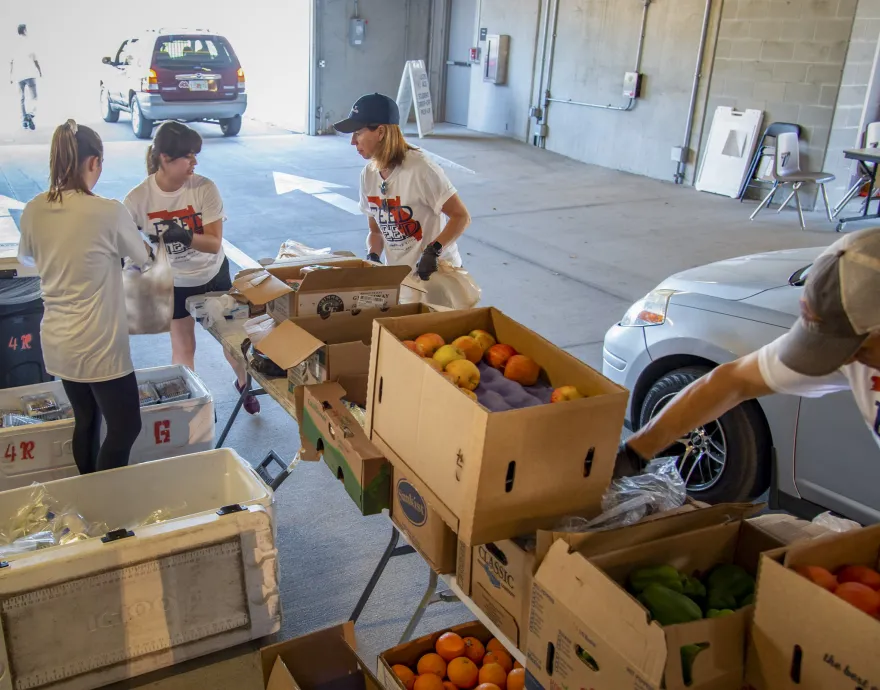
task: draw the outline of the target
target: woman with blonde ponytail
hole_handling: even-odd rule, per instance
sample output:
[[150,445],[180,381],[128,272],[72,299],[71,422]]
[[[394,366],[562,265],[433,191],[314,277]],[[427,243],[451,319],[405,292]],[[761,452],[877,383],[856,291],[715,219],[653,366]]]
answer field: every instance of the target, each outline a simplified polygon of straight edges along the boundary
[[[27,204],[21,217],[20,259],[36,266],[41,279],[45,311],[40,329],[47,372],[61,379],[75,416],[73,455],[81,474],[127,465],[130,451],[141,429],[139,396],[131,357],[120,261],[127,257],[140,264],[148,259],[148,248],[127,210],[120,202],[99,197],[92,191],[102,173],[103,145],[96,131],[69,120],[54,131],[50,152],[50,180],[48,193],[39,194]],[[106,438],[100,445],[101,416],[106,422]]]

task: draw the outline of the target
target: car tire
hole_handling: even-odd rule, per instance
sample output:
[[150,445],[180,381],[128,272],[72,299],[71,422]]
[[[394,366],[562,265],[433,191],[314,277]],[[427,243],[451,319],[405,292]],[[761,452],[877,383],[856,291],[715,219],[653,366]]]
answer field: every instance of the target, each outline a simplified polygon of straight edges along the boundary
[[229,137],[238,135],[241,129],[242,123],[242,119],[240,115],[233,116],[235,117],[220,120],[220,125],[223,135]]
[[106,89],[102,85],[100,92],[100,107],[102,119],[106,122],[111,123],[119,122],[119,111],[113,107],[110,102],[109,95]]
[[[770,451],[767,437],[758,415],[749,403],[742,403],[716,420],[686,435],[689,445],[679,442],[657,455],[662,458],[674,454],[680,457],[679,469],[686,480],[689,474],[688,493],[694,499],[711,503],[748,501],[765,490],[764,484],[769,468]],[[644,426],[681,390],[710,371],[709,367],[686,367],[669,372],[654,383],[644,397],[639,416],[639,427]],[[696,455],[702,446],[719,454],[718,445],[723,445],[724,461],[721,467],[705,454]]]
[[153,120],[148,119],[144,117],[138,102],[136,96],[132,96],[131,103],[131,112],[132,130],[136,137],[140,139],[147,139],[151,138],[154,124]]

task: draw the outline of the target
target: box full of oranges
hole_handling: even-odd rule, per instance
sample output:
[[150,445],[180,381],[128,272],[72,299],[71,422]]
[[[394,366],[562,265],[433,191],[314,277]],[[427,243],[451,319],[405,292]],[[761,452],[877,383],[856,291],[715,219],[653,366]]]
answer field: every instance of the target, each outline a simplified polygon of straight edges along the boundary
[[577,515],[599,509],[604,492],[610,483],[629,393],[593,369],[493,307],[375,319],[373,331],[367,400],[367,426],[373,443],[399,457],[432,494],[432,504],[442,505],[453,518],[452,530],[468,545],[505,539],[553,525],[560,514]]
[[503,646],[481,623],[473,622],[435,633],[398,646],[380,654],[378,661],[378,678],[386,690],[524,690],[525,671]]

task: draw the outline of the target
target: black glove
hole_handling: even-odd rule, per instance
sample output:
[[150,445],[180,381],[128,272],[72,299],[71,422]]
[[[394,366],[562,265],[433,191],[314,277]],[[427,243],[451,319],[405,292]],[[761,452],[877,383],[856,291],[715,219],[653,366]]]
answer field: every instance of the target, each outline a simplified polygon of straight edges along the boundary
[[166,229],[160,234],[166,245],[174,243],[179,243],[187,248],[191,247],[193,240],[193,235],[192,231],[173,221],[166,223]]
[[614,470],[613,474],[613,478],[617,478],[633,476],[640,474],[648,462],[643,458],[625,442],[620,444],[616,458]]
[[367,260],[373,262],[377,263],[381,263],[381,259],[380,255],[373,252],[371,252],[367,254]]
[[428,280],[432,274],[438,270],[438,260],[443,248],[436,241],[425,249],[416,267],[416,271],[420,279],[424,280]]

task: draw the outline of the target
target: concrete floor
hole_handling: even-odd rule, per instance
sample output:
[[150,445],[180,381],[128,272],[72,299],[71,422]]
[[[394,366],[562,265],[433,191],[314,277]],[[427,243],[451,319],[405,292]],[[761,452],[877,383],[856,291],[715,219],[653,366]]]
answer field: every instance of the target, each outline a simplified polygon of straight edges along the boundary
[[[808,213],[808,231],[801,231],[794,212],[764,213],[752,224],[747,219],[755,205],[696,192],[690,188],[585,165],[516,142],[443,126],[436,136],[417,143],[447,160],[448,172],[473,216],[473,224],[461,242],[463,260],[483,290],[483,304],[494,305],[598,369],[604,332],[631,304],[669,274],[695,265],[754,252],[830,244],[837,236],[819,213]],[[355,200],[362,161],[342,137],[308,138],[248,121],[240,137],[224,140],[215,126],[197,126],[206,138],[198,171],[216,180],[226,204],[225,237],[252,258],[274,256],[283,239],[293,238],[310,245],[364,252],[366,221],[299,191],[277,195],[272,172],[281,172],[343,185],[334,191]],[[300,465],[278,492],[278,531],[287,638],[346,620],[388,538],[391,524],[383,517],[362,518],[322,463]],[[418,557],[410,556],[393,561],[356,629],[365,659],[395,643],[427,582],[428,568]],[[49,130],[42,128],[33,134],[0,126],[0,195],[26,200],[46,188]],[[241,416],[226,444],[254,463],[272,448],[288,459],[297,451],[296,426],[268,398],[259,417]],[[97,192],[119,198],[142,179],[146,143],[133,139],[125,114],[118,125],[96,124],[106,143],[104,174]],[[200,331],[197,368],[212,390],[221,425],[235,402],[232,377],[217,345]],[[171,354],[167,336],[134,338],[135,365],[142,367],[168,363]],[[470,618],[462,605],[435,605],[418,630],[423,634]]]

